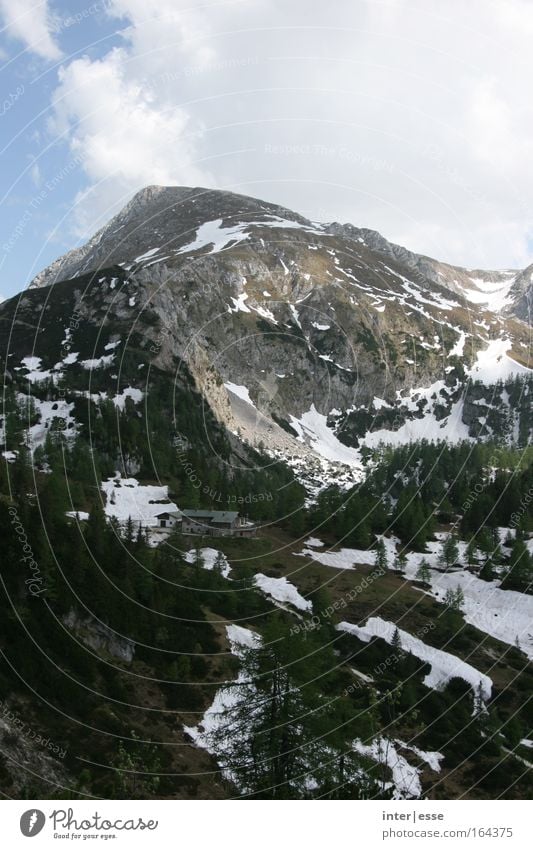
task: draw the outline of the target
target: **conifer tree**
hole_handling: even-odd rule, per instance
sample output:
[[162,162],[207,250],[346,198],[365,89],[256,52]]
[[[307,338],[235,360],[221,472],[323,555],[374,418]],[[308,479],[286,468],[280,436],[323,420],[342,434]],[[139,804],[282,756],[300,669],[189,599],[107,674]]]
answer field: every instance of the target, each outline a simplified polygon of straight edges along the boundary
[[[355,713],[352,726],[345,722],[339,738],[338,699],[328,698],[322,690],[336,665],[330,646],[321,640],[321,628],[294,633],[280,617],[273,617],[266,626],[261,644],[239,650],[241,672],[237,681],[228,685],[229,698],[221,700],[227,705],[221,712],[218,726],[209,736],[209,743],[223,769],[230,774],[242,793],[247,796],[274,799],[310,797],[310,786],[315,785],[318,796],[321,788],[331,796],[332,764],[342,765],[344,780],[354,779],[360,773],[357,758],[350,754],[349,737],[368,736],[370,731],[365,717],[361,718],[363,724],[358,729]],[[349,707],[344,700],[342,709]],[[341,753],[347,753],[343,762]]]
[[402,548],[397,555],[394,562],[394,570],[400,573],[403,573],[407,564],[407,555],[404,549]]
[[384,542],[381,537],[377,542],[375,548],[375,565],[379,572],[385,572],[388,568],[388,560],[385,546]]
[[398,628],[396,627],[393,633],[391,642],[391,646],[396,654],[400,654],[402,651],[402,646],[400,633]]
[[505,589],[512,589],[524,592],[531,592],[533,588],[533,561],[525,543],[522,539],[517,538],[514,542],[512,547],[509,565],[502,580],[501,587]]
[[459,550],[456,538],[451,532],[446,538],[443,543],[439,559],[439,564],[442,568],[447,569],[451,568],[457,561],[459,554]]
[[431,582],[431,571],[429,565],[425,559],[422,559],[416,573],[416,577],[422,584],[429,585]]

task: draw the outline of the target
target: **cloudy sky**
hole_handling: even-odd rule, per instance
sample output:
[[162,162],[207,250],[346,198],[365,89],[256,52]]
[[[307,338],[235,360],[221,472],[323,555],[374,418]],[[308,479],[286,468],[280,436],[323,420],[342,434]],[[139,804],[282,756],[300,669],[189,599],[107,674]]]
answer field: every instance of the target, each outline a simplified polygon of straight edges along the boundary
[[0,123],[3,160],[1,194],[0,293],[5,296],[21,290],[37,272],[57,256],[85,240],[144,185],[158,183],[227,188],[280,203],[321,221],[340,220],[377,229],[390,239],[427,254],[470,267],[523,267],[533,260],[533,50],[533,2],[529,0],[335,0],[226,0],[212,3],[195,0],[0,0],[2,85]]

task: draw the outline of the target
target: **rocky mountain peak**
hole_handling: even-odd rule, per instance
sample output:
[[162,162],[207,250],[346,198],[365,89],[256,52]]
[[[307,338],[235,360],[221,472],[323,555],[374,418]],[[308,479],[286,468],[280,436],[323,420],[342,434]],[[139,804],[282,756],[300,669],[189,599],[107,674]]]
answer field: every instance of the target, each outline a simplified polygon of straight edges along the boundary
[[[223,248],[232,248],[254,235],[254,261],[261,244],[261,252],[280,256],[284,251],[295,265],[309,265],[300,255],[300,263],[294,255],[294,245],[300,242],[300,252],[308,253],[307,241],[329,236],[339,247],[344,245],[346,255],[356,254],[372,275],[384,265],[394,265],[424,289],[444,289],[479,307],[504,315],[514,315],[528,322],[530,313],[528,289],[531,285],[531,270],[517,271],[472,270],[451,265],[409,250],[388,240],[377,231],[344,223],[317,224],[285,207],[230,191],[197,187],[150,185],[138,191],[120,212],[116,215],[84,245],[67,253],[38,274],[29,286],[33,289],[119,265],[133,269],[140,259],[154,266],[183,255],[209,252],[221,233],[225,236]],[[317,283],[322,276],[315,273],[310,276]],[[309,247],[315,251],[317,243]]]
[[135,261],[137,257],[158,248],[177,250],[193,240],[199,227],[215,220],[228,227],[241,223],[259,223],[275,219],[311,227],[309,220],[284,207],[232,192],[196,187],[161,186],[150,185],[137,192],[121,211],[115,216],[84,245],[69,252],[39,273],[30,284],[31,288],[45,286],[103,268]]

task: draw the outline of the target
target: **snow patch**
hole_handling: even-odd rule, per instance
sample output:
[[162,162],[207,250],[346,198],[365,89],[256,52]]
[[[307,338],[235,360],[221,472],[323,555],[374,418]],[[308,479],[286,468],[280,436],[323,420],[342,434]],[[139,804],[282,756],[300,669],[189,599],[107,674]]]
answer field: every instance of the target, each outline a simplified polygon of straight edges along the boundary
[[115,518],[120,522],[125,522],[131,517],[132,521],[147,527],[157,526],[157,515],[163,512],[170,512],[178,510],[177,506],[168,500],[168,486],[142,485],[134,478],[124,478],[118,473],[113,477],[102,483],[101,488],[106,497],[106,503],[104,509],[106,516]]
[[291,415],[290,424],[297,431],[299,442],[308,442],[316,453],[329,461],[338,462],[362,470],[362,463],[358,451],[341,443],[332,429],[327,426],[327,416],[318,413],[313,403],[311,409],[298,419]]
[[[437,600],[443,602],[447,590],[460,587],[464,595],[462,610],[465,621],[487,634],[509,645],[516,645],[517,641],[522,651],[533,661],[533,630],[531,624],[533,620],[533,596],[510,590],[500,590],[498,581],[487,582],[465,570],[449,572],[441,572],[432,568],[430,577],[431,593]],[[428,542],[429,554],[408,553],[404,576],[411,580],[416,580],[416,573],[421,561],[425,559],[431,567],[436,567],[442,542]],[[463,553],[466,546],[463,542],[459,547]]]
[[309,546],[310,546],[314,548],[319,548],[324,547],[324,544],[320,539],[312,537],[310,537],[304,542]]
[[118,394],[112,399],[115,406],[124,412],[126,400],[128,397],[135,403],[139,403],[143,400],[144,394],[140,389],[129,386],[124,389],[120,394]]
[[255,408],[255,404],[250,397],[247,387],[229,382],[223,384],[227,390],[231,392],[239,398]]
[[319,552],[309,549],[305,549],[300,553],[294,553],[295,556],[308,557],[317,562],[329,567],[339,569],[352,569],[357,565],[374,565],[375,561],[375,552],[364,550],[342,548],[338,551]]
[[[212,571],[218,558],[220,560],[222,577],[228,578],[231,568],[225,555],[217,550],[209,547],[199,549],[191,549],[184,557],[185,561],[190,564],[196,563],[197,551],[199,551],[201,558],[202,568]],[[240,629],[244,631],[247,629]]]
[[271,578],[261,573],[255,575],[254,582],[263,592],[275,600],[282,603],[287,602],[300,610],[310,612],[312,609],[312,603],[304,598],[298,591],[295,586],[284,577],[278,578]]
[[142,262],[152,257],[160,251],[161,247],[156,247],[149,250],[135,259],[134,262],[137,263]]
[[490,342],[485,350],[478,352],[476,361],[469,373],[471,379],[480,381],[486,384],[493,384],[500,380],[506,380],[515,375],[531,374],[531,370],[512,359],[507,353],[512,347],[512,341],[508,338],[499,338]]
[[455,677],[461,678],[469,684],[476,694],[479,689],[484,700],[490,699],[492,691],[492,682],[490,678],[459,658],[447,652],[428,645],[418,638],[399,628],[393,623],[385,621],[380,617],[371,617],[364,626],[359,626],[346,622],[339,623],[337,629],[354,635],[364,642],[369,642],[374,636],[383,639],[390,645],[397,629],[401,640],[402,649],[412,654],[423,662],[427,663],[431,666],[431,670],[425,677],[423,683],[428,687],[435,690],[442,690],[451,679]]
[[81,365],[84,369],[88,370],[92,370],[109,367],[113,362],[115,355],[113,353],[108,355],[104,355],[98,358],[89,359],[81,361]]
[[233,308],[228,305],[228,311],[231,313],[242,312],[247,313],[251,313],[250,309],[245,302],[248,298],[248,293],[243,293],[237,298],[231,298],[234,304]]
[[[368,746],[358,740],[353,743],[353,749],[360,754],[369,758],[379,764],[385,765],[390,769],[394,788],[393,799],[419,798],[422,793],[422,788],[419,776],[419,770],[408,762],[397,750],[394,742],[383,737],[379,737]],[[391,785],[383,782],[383,790]]]

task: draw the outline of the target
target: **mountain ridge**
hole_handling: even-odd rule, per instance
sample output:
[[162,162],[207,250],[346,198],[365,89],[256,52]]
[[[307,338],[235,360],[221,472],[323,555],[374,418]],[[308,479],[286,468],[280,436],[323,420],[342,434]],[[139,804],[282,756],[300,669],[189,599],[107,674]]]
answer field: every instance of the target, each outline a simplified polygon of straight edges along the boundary
[[[494,409],[492,384],[510,385],[515,376],[526,378],[530,369],[528,325],[507,312],[505,293],[512,287],[513,272],[486,272],[477,285],[473,275],[403,249],[373,231],[336,223],[320,225],[281,207],[234,193],[200,189],[148,186],[83,247],[59,259],[29,288],[0,307],[0,333],[8,376],[22,388],[29,379],[34,393],[39,382],[88,384],[89,398],[150,394],[138,370],[121,368],[124,358],[160,371],[171,382],[182,370],[194,384],[198,397],[222,427],[237,457],[245,444],[290,464],[314,492],[324,475],[349,479],[362,473],[361,450],[383,443],[425,438],[454,441],[479,438],[528,439],[528,402],[509,389],[498,391],[498,413]],[[480,295],[501,299],[497,310],[485,308]],[[46,284],[69,270],[75,276]],[[512,411],[506,401],[511,396],[516,399]],[[38,359],[40,368],[25,367]]]
[[[517,300],[523,298],[522,276],[529,270],[494,270],[472,269],[454,265],[412,251],[387,239],[376,230],[337,222],[318,224],[283,206],[263,201],[253,197],[232,192],[215,189],[151,185],[139,190],[119,213],[100,229],[85,244],[66,253],[37,274],[30,283],[30,287],[46,285],[90,271],[96,271],[109,265],[132,262],[136,256],[153,248],[156,241],[162,246],[180,246],[192,229],[209,220],[203,210],[207,208],[210,215],[222,214],[226,220],[253,214],[260,218],[265,215],[272,214],[310,228],[319,228],[326,234],[341,236],[366,245],[373,251],[390,258],[421,275],[421,279],[444,286],[457,294],[469,293],[473,303],[490,305],[491,285],[498,284],[507,292],[514,286]],[[175,205],[182,206],[176,218],[177,232],[158,234],[154,223],[176,212]],[[112,238],[122,229],[127,229],[118,240]],[[479,287],[480,283],[489,285],[489,292]],[[524,318],[524,310],[521,304],[519,317]]]

